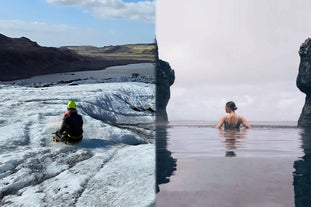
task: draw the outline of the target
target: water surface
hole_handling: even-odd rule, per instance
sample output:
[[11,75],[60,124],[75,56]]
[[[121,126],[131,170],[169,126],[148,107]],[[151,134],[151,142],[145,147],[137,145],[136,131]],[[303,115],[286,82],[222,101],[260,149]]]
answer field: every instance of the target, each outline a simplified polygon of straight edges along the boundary
[[226,131],[214,129],[214,123],[196,122],[172,122],[168,128],[158,128],[157,155],[158,178],[157,206],[181,206],[236,207],[260,206],[269,207],[294,207],[311,206],[310,194],[311,196],[311,171],[310,154],[311,134],[310,130],[295,128],[296,123],[285,122],[281,123],[252,123],[255,128],[236,131]]

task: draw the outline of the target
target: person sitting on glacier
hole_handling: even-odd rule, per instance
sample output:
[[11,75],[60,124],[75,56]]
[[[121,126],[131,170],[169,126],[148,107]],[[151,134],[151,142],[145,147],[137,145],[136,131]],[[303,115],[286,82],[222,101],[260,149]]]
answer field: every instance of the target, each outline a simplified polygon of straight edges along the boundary
[[74,101],[69,101],[67,105],[67,111],[64,115],[60,129],[58,129],[52,139],[57,142],[57,141],[61,141],[66,143],[67,144],[73,144],[78,143],[82,140],[83,136],[83,121],[82,116],[77,113],[76,104]]

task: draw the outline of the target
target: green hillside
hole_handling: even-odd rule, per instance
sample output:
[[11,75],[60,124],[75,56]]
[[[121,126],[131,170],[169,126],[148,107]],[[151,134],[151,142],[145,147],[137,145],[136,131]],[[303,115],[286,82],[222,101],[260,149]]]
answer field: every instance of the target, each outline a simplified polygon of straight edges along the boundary
[[151,61],[151,62],[155,61],[156,48],[155,44],[126,44],[128,45],[108,46],[101,47],[87,46],[66,46],[65,48],[72,50],[79,54],[84,56],[99,57],[107,59],[119,60],[120,59],[125,60],[123,59],[128,59],[140,61]]

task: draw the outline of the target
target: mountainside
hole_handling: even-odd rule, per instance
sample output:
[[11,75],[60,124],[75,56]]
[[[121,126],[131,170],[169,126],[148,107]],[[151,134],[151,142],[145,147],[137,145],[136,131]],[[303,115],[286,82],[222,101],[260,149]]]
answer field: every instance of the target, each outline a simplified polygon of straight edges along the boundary
[[101,57],[108,60],[112,60],[112,59],[116,60],[121,58],[130,60],[131,59],[141,61],[148,61],[154,62],[155,60],[155,53],[156,51],[155,44],[126,44],[128,45],[107,46],[103,47],[85,46],[67,46],[62,48],[64,48],[72,50],[81,55],[93,57]]
[[85,46],[77,46],[56,48],[54,47],[43,47],[25,37],[17,38],[11,38],[0,34],[0,68],[1,72],[0,81],[6,81],[27,78],[32,76],[55,73],[103,69],[110,66],[130,64],[133,63],[150,62],[154,62],[153,50],[154,44],[147,44],[112,46],[100,48]]

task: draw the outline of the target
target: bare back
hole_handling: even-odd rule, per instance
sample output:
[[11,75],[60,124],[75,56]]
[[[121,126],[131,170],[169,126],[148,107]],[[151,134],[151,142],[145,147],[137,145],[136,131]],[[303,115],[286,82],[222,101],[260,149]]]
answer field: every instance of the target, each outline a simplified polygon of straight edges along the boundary
[[243,122],[241,117],[235,114],[230,114],[224,117],[224,128],[227,129],[239,129],[242,122]]

